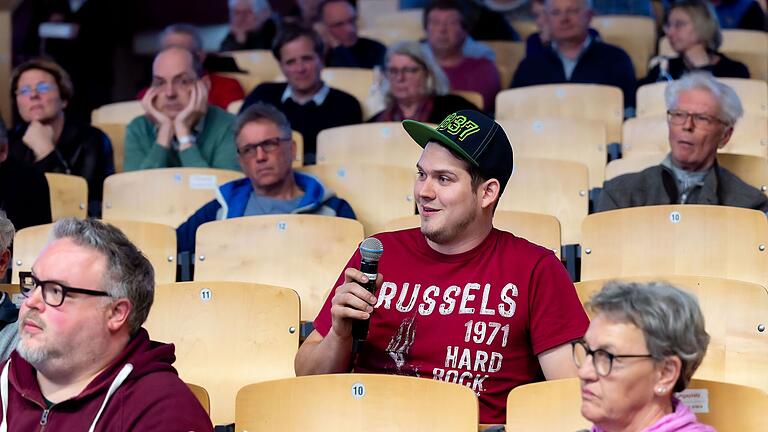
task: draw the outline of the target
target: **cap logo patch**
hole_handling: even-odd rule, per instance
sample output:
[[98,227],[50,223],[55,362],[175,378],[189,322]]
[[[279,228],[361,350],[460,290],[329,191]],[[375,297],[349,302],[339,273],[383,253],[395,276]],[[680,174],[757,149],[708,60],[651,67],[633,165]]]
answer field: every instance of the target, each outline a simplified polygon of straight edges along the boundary
[[451,135],[456,136],[459,141],[462,141],[471,135],[480,131],[480,126],[476,123],[474,121],[468,120],[466,116],[454,113],[445,118],[436,129],[442,131],[444,131]]

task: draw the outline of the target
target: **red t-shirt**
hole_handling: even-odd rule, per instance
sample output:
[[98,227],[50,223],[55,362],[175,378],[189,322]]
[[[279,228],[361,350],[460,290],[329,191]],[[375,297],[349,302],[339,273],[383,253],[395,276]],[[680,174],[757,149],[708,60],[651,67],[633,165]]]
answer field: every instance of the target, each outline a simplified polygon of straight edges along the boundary
[[[509,391],[516,386],[545,379],[536,355],[583,336],[588,326],[588,319],[564,267],[551,251],[505,232],[494,229],[480,245],[467,252],[455,255],[444,255],[430,248],[420,230],[416,229],[376,234],[384,246],[384,253],[379,263],[384,282],[377,295],[378,302],[372,315],[368,337],[354,367],[356,372],[385,373],[423,377],[463,384],[475,391],[479,398],[481,423],[504,423],[506,400]],[[331,327],[331,292],[314,323],[315,329],[324,337]],[[360,268],[359,250],[352,256],[346,267]],[[335,286],[344,283],[342,273]]]

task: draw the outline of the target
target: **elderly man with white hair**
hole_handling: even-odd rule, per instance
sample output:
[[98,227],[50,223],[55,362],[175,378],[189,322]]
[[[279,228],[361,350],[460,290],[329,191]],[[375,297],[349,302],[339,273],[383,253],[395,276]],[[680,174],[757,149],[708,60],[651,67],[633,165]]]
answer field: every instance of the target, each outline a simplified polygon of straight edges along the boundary
[[693,72],[668,85],[665,93],[669,134],[670,152],[660,165],[654,166],[637,173],[623,175],[605,183],[596,211],[603,211],[636,206],[672,204],[707,204],[733,206],[768,211],[768,197],[755,188],[745,183],[735,175],[717,164],[717,150],[725,146],[733,133],[734,126],[743,113],[739,98],[733,89],[718,81],[707,72]]
[[267,0],[229,0],[230,30],[220,45],[220,51],[248,50],[261,49],[270,49],[274,38],[277,32],[277,25],[270,5]]

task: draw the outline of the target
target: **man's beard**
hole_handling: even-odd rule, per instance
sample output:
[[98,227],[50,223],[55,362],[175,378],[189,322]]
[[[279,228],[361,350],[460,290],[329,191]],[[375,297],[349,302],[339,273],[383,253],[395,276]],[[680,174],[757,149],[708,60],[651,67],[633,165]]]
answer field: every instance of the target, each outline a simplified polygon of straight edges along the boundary
[[421,230],[422,234],[429,240],[436,244],[447,244],[456,238],[462,231],[473,223],[478,215],[473,211],[468,213],[466,217],[452,226],[432,230],[428,230],[422,225]]
[[18,321],[19,341],[16,347],[16,350],[20,356],[32,365],[36,366],[50,358],[50,350],[45,346],[36,346],[38,347],[27,346],[25,338],[21,333],[21,327],[24,320],[28,319],[32,321],[44,331],[44,325],[35,317],[31,317],[28,313],[25,317],[19,317]]

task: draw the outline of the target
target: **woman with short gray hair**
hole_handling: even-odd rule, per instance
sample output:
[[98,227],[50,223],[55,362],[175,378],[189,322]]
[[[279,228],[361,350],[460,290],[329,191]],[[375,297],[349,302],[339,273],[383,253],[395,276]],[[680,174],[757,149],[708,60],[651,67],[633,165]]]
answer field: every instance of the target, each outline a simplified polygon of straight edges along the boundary
[[707,71],[718,77],[750,78],[749,71],[745,65],[729,58],[718,50],[722,42],[722,37],[718,20],[712,5],[706,0],[678,0],[671,5],[665,17],[663,29],[671,47],[677,53],[676,57],[669,58],[660,56],[654,59],[655,64],[646,77],[638,82],[638,86],[664,80],[670,81],[677,79],[691,71],[700,70]]
[[447,77],[432,57],[418,41],[404,41],[396,44],[389,48],[385,58],[384,80],[382,90],[385,96],[385,109],[374,115],[369,121],[377,122],[401,121],[405,119],[434,123],[440,123],[448,114],[465,109],[478,109],[462,97],[449,94],[450,85]]
[[592,320],[583,340],[573,342],[573,355],[581,383],[582,415],[593,423],[592,432],[624,432],[628,431],[667,432],[675,431],[692,432],[714,432],[713,428],[697,422],[695,415],[673,394],[686,388],[692,376],[703,360],[710,338],[705,329],[703,316],[696,299],[690,294],[667,283],[655,282],[646,284],[613,282],[608,284],[586,304],[593,313]]

